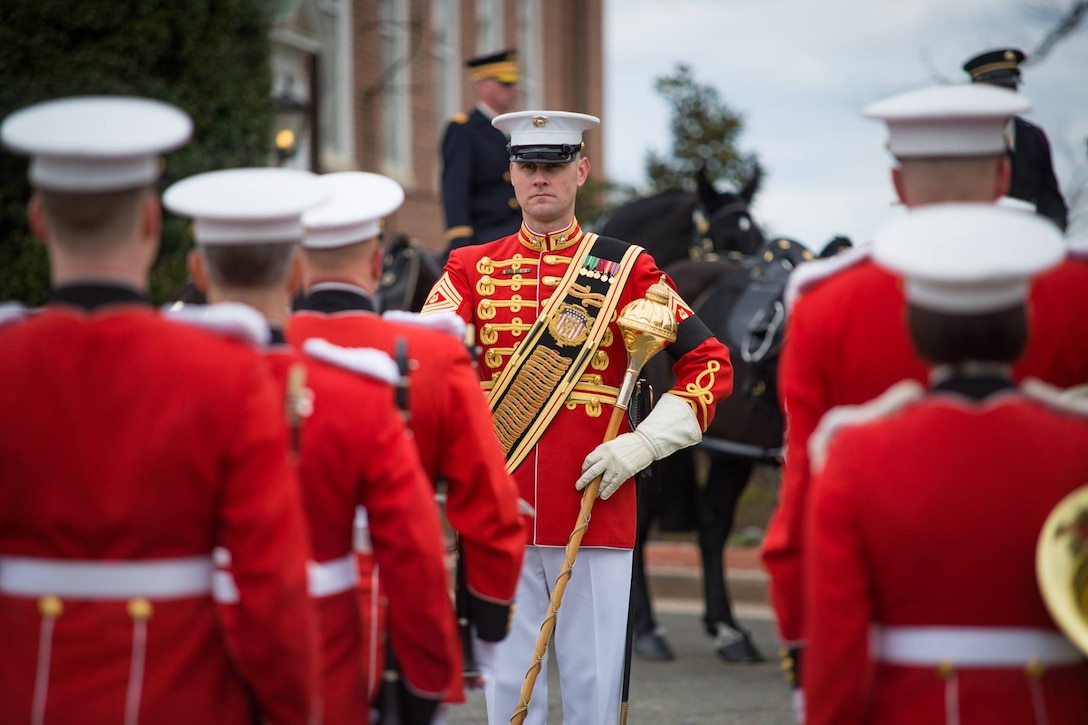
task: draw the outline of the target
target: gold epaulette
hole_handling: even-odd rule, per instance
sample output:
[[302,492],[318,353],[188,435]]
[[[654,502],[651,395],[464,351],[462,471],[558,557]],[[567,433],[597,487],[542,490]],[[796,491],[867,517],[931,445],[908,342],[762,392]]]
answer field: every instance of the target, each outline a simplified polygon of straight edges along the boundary
[[461,125],[466,123],[468,119],[468,115],[465,113],[457,113],[450,117],[449,121],[452,123]]
[[468,237],[473,235],[474,231],[471,226],[463,225],[449,228],[445,233],[443,239],[447,241],[464,237]]

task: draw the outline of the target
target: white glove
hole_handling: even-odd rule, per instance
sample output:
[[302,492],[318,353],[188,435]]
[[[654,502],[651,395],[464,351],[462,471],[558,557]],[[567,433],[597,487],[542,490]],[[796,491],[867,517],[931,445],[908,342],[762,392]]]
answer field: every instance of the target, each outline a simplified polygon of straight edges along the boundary
[[702,437],[702,431],[690,406],[677,396],[667,393],[661,398],[643,422],[633,431],[601,444],[588,455],[583,463],[581,476],[576,483],[576,490],[582,490],[598,476],[603,476],[598,493],[601,499],[608,499],[622,484],[655,460],[659,460],[681,449],[698,443]]
[[584,461],[582,474],[576,483],[576,489],[580,491],[598,476],[603,476],[597,495],[603,499],[608,499],[620,485],[654,461],[654,446],[650,439],[640,431],[636,430],[619,436],[612,440],[601,444],[588,455]]

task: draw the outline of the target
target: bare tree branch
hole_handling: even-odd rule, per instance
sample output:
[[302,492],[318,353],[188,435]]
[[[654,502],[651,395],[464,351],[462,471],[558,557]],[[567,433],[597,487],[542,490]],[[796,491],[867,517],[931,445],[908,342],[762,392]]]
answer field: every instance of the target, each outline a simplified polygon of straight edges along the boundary
[[[1088,0],[1076,0],[1067,8],[1056,14],[1057,23],[1042,39],[1036,46],[1025,61],[1024,65],[1036,64],[1044,61],[1056,44],[1075,31],[1083,19],[1088,13]],[[1057,8],[1050,8],[1051,12]]]
[[1074,238],[1082,238],[1088,231],[1088,161],[1083,154],[1084,150],[1079,142],[1069,142],[1059,138],[1054,145],[1055,156],[1063,159],[1071,170],[1061,187],[1069,209],[1069,235]]
[[[377,27],[379,37],[383,33],[397,34],[408,32],[408,47],[403,55],[394,59],[382,69],[376,80],[368,86],[362,89],[361,93],[365,100],[379,93],[392,89],[394,85],[393,81],[401,70],[409,65],[419,54],[423,46],[423,12],[421,0],[416,0],[410,7],[408,20],[404,22],[390,21],[380,21],[363,27],[365,33]],[[413,84],[409,82],[407,89],[414,88]]]

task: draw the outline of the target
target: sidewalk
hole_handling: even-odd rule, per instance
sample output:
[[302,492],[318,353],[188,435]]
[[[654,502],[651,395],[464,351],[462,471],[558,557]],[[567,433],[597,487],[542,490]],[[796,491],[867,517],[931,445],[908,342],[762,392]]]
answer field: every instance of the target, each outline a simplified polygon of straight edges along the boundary
[[[647,543],[645,552],[651,597],[655,600],[667,600],[675,607],[695,609],[702,606],[703,598],[702,566],[698,548],[693,541],[655,541]],[[758,547],[726,548],[725,569],[728,589],[733,603],[743,608],[757,607],[761,609],[769,606],[767,573],[763,570]],[[447,566],[451,588],[455,569],[455,559],[448,554]]]
[[[649,541],[645,549],[647,573],[652,597],[666,599],[689,599],[701,602],[703,597],[702,582],[702,567],[698,546],[693,542],[663,541]],[[725,553],[727,583],[733,603],[763,605],[768,605],[767,576],[763,569],[758,547],[744,548],[727,548]]]

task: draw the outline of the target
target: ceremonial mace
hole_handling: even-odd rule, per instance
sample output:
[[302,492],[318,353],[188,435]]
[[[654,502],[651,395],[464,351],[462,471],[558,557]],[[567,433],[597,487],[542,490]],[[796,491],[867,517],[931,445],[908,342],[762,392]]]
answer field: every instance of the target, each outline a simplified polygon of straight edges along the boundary
[[[662,280],[650,286],[644,298],[634,300],[623,308],[616,322],[620,329],[628,357],[627,369],[602,442],[607,442],[616,438],[640,371],[647,361],[667,344],[675,341],[677,332],[675,313],[668,304],[671,292]],[[561,603],[583,537],[588,527],[601,480],[599,475],[583,491],[579,519],[566,544],[564,564],[552,592],[549,611],[542,624],[536,643],[533,661],[526,674],[522,687],[518,704],[509,721],[515,725],[521,725],[526,718],[536,678],[540,671]],[[626,707],[622,708],[620,723],[626,722]]]

